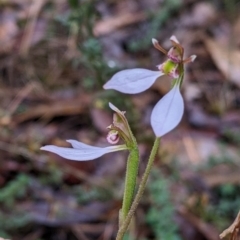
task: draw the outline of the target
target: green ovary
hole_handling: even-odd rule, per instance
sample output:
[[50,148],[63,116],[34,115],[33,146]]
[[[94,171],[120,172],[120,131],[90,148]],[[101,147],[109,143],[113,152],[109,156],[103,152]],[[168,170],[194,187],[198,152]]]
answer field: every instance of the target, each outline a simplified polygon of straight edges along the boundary
[[176,67],[178,65],[170,60],[168,60],[163,64],[163,68],[162,69],[165,74],[169,74],[170,72],[174,71],[174,70]]

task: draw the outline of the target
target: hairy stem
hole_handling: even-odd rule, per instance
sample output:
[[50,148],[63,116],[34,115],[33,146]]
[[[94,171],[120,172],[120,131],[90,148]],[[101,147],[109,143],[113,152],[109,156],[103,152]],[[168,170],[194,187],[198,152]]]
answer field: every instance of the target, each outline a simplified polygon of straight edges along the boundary
[[130,152],[127,163],[126,175],[124,191],[123,202],[121,211],[120,222],[124,221],[128,213],[132,203],[135,189],[137,176],[138,172],[139,157],[139,153],[138,148],[133,148],[135,149],[131,149]]
[[150,155],[149,158],[145,171],[142,178],[139,186],[138,191],[133,202],[129,211],[126,217],[122,223],[119,230],[117,234],[116,240],[122,240],[126,231],[135,212],[137,208],[145,189],[146,185],[152,166],[159,147],[160,142],[160,138],[156,138]]

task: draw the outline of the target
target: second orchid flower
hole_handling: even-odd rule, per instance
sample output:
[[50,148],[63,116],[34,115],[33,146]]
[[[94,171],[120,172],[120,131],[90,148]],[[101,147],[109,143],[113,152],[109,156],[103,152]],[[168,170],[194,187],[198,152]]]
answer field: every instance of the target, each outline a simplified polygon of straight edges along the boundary
[[116,144],[121,138],[125,144],[105,147],[98,147],[85,144],[76,140],[67,140],[67,142],[71,144],[72,148],[60,147],[53,145],[49,145],[41,147],[41,150],[43,150],[54,153],[66,159],[80,161],[84,161],[93,160],[100,157],[105,154],[117,151],[126,150],[130,150],[135,143],[135,139],[133,136],[124,112],[121,111],[116,107],[113,104],[109,103],[109,107],[115,112],[113,118],[113,123],[108,127],[109,131],[107,137],[107,141],[111,144]]

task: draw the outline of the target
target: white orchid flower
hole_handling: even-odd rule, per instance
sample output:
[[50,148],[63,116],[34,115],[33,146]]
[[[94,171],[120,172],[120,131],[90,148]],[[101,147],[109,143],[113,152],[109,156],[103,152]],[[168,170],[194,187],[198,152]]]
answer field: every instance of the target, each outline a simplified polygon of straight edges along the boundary
[[145,69],[136,69],[124,70],[117,73],[104,85],[104,89],[113,89],[122,92],[122,93],[133,94],[139,93],[144,91],[151,87],[156,80],[161,76],[166,75],[170,76],[172,79],[176,79],[172,89],[161,99],[159,101],[154,108],[151,115],[151,124],[154,132],[157,137],[161,137],[172,130],[178,125],[182,118],[184,111],[184,104],[182,96],[180,91],[180,87],[184,73],[184,64],[195,60],[196,56],[197,55],[193,55],[185,59],[183,58],[184,54],[184,48],[180,44],[176,37],[172,36],[170,40],[173,46],[168,52],[160,45],[156,39],[152,39],[153,46],[166,55],[168,59],[163,63],[157,66],[159,71],[152,71]]
[[178,68],[181,63],[193,62],[196,57],[197,56],[193,55],[188,58],[184,60],[183,59],[184,50],[174,35],[170,39],[173,45],[173,46],[168,52],[162,47],[161,47],[156,39],[152,39],[154,47],[166,55],[168,58],[163,64],[157,65],[159,71],[153,71],[145,69],[140,68],[125,70],[123,70],[115,74],[103,87],[105,89],[113,89],[123,93],[131,94],[135,94],[140,93],[146,90],[151,87],[156,80],[163,75],[167,75],[173,78],[179,78],[179,70]]
[[113,116],[113,123],[106,128],[110,130],[106,138],[109,144],[116,144],[121,138],[125,144],[112,146],[102,147],[91,146],[81,142],[74,140],[67,140],[67,142],[71,144],[72,148],[53,146],[55,145],[49,145],[41,147],[40,149],[43,150],[54,153],[64,158],[71,160],[82,161],[86,161],[93,160],[102,156],[105,154],[117,151],[125,150],[129,150],[135,140],[132,134],[127,120],[125,116],[125,112],[120,110],[115,106],[111,103],[109,103],[109,107],[115,112]]

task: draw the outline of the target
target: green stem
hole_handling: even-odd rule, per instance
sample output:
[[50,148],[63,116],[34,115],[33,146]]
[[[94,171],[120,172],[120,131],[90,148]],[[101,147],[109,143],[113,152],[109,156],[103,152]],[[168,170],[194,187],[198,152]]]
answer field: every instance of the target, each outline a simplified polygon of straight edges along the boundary
[[179,84],[181,88],[181,86],[183,81],[184,75],[184,65],[182,64],[180,64],[180,68],[179,73],[180,71],[180,75],[177,81]]
[[139,186],[139,188],[131,207],[124,221],[123,221],[117,234],[116,240],[122,240],[126,231],[135,212],[137,208],[145,189],[148,178],[156,155],[159,148],[160,140],[160,138],[156,138],[150,155],[146,168]]
[[123,202],[121,212],[120,220],[120,224],[121,226],[121,222],[124,221],[128,213],[132,203],[134,194],[137,176],[138,172],[139,156],[139,152],[137,147],[130,150],[130,155],[129,153],[127,164],[126,175],[124,191]]

